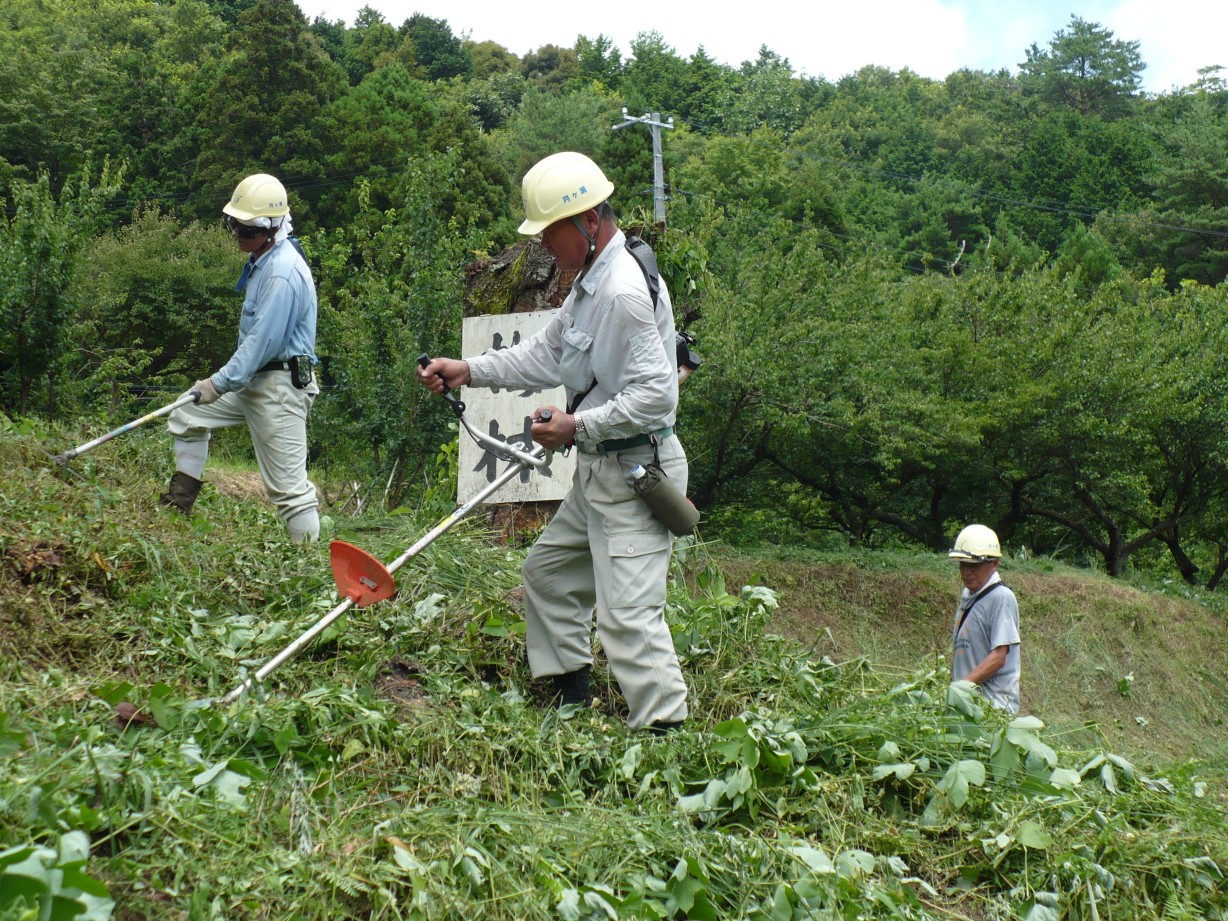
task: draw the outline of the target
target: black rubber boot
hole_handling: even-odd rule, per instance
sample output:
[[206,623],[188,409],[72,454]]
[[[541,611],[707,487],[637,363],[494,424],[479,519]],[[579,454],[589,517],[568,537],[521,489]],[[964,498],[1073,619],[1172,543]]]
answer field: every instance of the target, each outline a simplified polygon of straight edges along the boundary
[[671,721],[662,721],[658,720],[647,727],[649,732],[656,736],[664,736],[684,726],[685,720]]
[[176,470],[170,481],[167,492],[161,495],[159,501],[163,505],[175,508],[185,514],[190,512],[203,485],[203,481]]
[[581,669],[561,675],[552,676],[552,680],[559,695],[558,700],[559,706],[574,704],[587,706],[591,703],[589,680],[589,673],[591,666],[585,665]]

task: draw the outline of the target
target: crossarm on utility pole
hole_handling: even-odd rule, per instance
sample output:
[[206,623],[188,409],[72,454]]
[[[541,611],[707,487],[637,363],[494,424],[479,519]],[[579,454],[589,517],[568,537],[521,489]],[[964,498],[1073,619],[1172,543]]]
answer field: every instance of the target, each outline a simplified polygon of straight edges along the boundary
[[624,121],[620,124],[612,126],[612,130],[619,130],[634,124],[646,124],[650,126],[652,133],[654,181],[653,185],[654,207],[654,221],[663,228],[666,222],[662,148],[661,141],[661,129],[672,129],[674,125],[672,115],[667,122],[662,122],[660,113],[655,112],[635,118],[628,115],[626,107],[622,107],[622,114]]

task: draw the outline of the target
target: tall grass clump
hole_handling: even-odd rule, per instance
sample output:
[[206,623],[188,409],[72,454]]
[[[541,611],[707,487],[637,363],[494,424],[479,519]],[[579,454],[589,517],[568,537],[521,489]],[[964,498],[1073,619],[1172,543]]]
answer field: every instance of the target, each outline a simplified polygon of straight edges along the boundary
[[[1228,918],[1223,872],[1228,860],[1222,793],[1189,762],[1146,773],[1112,750],[1068,750],[1034,716],[1012,719],[986,708],[974,689],[949,683],[933,656],[889,671],[862,657],[833,662],[769,632],[777,597],[770,585],[729,586],[709,547],[680,541],[666,612],[691,690],[692,718],[663,738],[626,728],[623,702],[596,649],[594,707],[557,709],[525,667],[518,570],[524,551],[501,545],[476,521],[451,531],[398,573],[399,595],[358,611],[233,707],[209,705],[336,603],[325,548],[289,545],[270,509],[208,491],[190,519],[155,508],[165,444],[137,436],[72,476],[59,475],[38,450],[54,433],[5,424],[0,455],[6,474],[0,515],[0,916],[178,919],[938,919]],[[437,511],[406,510],[336,522],[339,534],[387,561],[419,537]],[[153,721],[117,726],[114,705],[123,699],[143,708]]]

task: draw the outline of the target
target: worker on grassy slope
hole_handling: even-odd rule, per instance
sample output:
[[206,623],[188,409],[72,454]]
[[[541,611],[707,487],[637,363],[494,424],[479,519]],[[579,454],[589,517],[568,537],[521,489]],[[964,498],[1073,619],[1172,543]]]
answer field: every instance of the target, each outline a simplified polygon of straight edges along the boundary
[[686,455],[673,432],[678,396],[678,373],[672,305],[663,283],[655,307],[639,264],[629,251],[608,200],[614,187],[591,158],[565,151],[543,159],[526,174],[521,185],[526,217],[519,232],[536,236],[561,270],[580,272],[564,304],[541,333],[512,347],[464,360],[437,358],[418,373],[423,383],[436,393],[466,385],[537,390],[565,386],[570,406],[565,410],[550,406],[551,419],[531,425],[532,439],[551,450],[574,442],[580,455],[570,492],[524,562],[528,659],[534,677],[552,677],[562,703],[589,703],[593,613],[604,653],[629,707],[628,725],[662,732],[680,725],[687,716],[687,689],[663,614],[672,544],[670,533],[632,489],[632,467],[657,463],[684,493],[688,474]]
[[200,491],[211,431],[246,422],[267,494],[295,542],[316,541],[319,531],[316,488],[307,477],[307,416],[319,389],[314,379],[317,296],[311,272],[293,236],[286,190],[278,179],[265,173],[245,177],[222,210],[239,250],[249,256],[235,290],[245,293],[235,353],[219,371],[195,383],[190,390],[201,394],[197,403],[172,412],[167,425],[174,438],[175,472],[161,503],[189,513]]
[[984,525],[972,524],[961,531],[948,555],[950,559],[957,560],[964,587],[957,607],[953,637],[952,681],[973,681],[993,705],[1017,715],[1020,707],[1020,642],[1018,605],[1014,593],[1001,580],[998,570],[1001,554],[999,541],[994,531]]

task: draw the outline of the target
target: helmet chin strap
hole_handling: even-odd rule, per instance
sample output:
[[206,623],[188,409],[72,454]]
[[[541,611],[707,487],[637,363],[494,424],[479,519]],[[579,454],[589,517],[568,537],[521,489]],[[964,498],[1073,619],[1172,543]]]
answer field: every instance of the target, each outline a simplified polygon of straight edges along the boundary
[[[589,249],[584,264],[586,268],[590,266],[594,258],[597,246],[597,239],[595,235],[590,235],[587,231],[579,215],[573,215],[570,219],[589,244]],[[600,232],[600,222],[599,224],[598,232]]]

